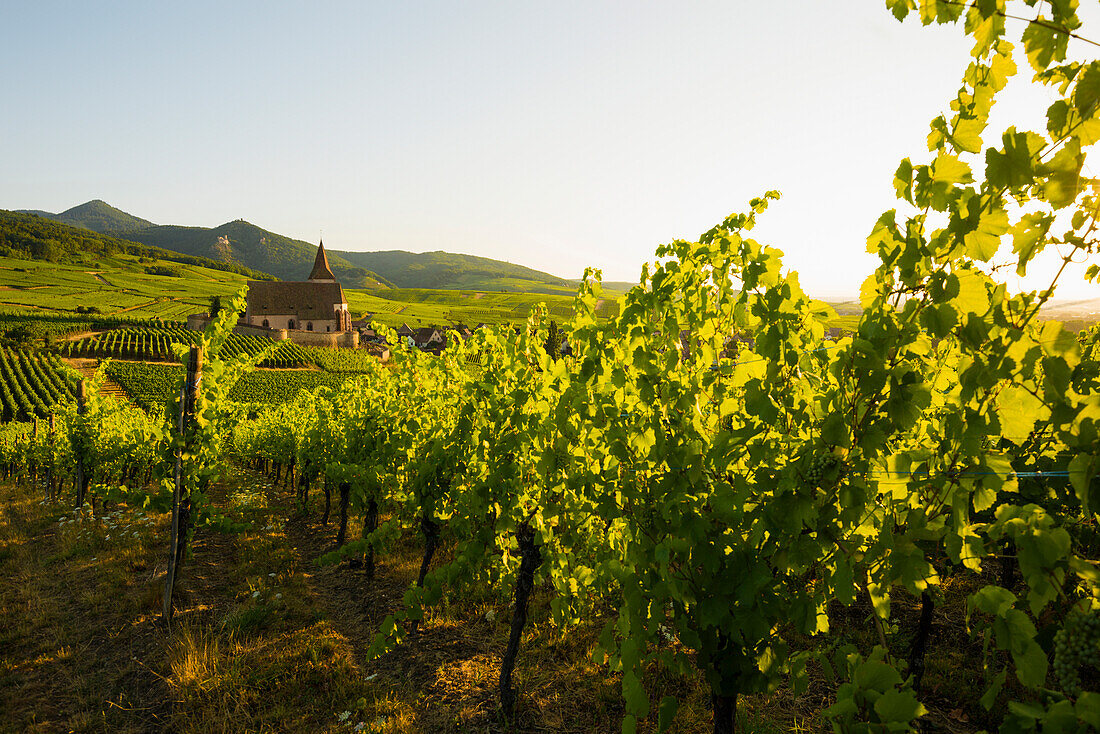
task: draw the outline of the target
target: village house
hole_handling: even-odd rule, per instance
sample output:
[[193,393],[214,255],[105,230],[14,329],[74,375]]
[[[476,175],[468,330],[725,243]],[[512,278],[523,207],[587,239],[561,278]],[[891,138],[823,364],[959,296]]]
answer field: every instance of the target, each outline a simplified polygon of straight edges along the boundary
[[442,350],[445,345],[445,339],[441,330],[433,327],[417,328],[412,336],[414,344],[417,348],[424,350],[432,351],[437,353]]

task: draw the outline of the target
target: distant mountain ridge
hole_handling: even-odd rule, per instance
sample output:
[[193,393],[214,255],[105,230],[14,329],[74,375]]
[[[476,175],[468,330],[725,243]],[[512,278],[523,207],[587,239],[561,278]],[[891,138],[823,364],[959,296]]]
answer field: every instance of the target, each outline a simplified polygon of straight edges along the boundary
[[[318,245],[294,239],[266,230],[243,220],[236,220],[212,228],[166,225],[152,226],[125,232],[119,236],[149,245],[223,261],[236,262],[258,270],[271,273],[284,280],[306,280],[311,270]],[[369,270],[350,262],[327,248],[330,266],[338,280],[348,288],[383,288],[391,285],[386,279]]]
[[102,234],[117,235],[121,232],[147,227],[156,226],[152,222],[129,214],[112,206],[101,200],[96,199],[73,207],[59,214],[55,214],[39,210],[15,210],[21,213],[30,213],[71,226],[85,228]]
[[0,255],[52,262],[80,262],[90,257],[125,254],[200,266],[239,274],[249,278],[272,280],[273,276],[238,264],[191,255],[139,243],[79,227],[71,226],[33,212],[22,211],[18,212],[0,210]]
[[489,279],[528,281],[549,286],[568,287],[567,280],[523,266],[483,257],[438,251],[419,253],[397,250],[365,252],[329,251],[351,262],[378,273],[401,288],[416,288],[464,289],[473,287],[472,283]]
[[[213,228],[156,224],[118,209],[100,200],[93,200],[57,214],[36,210],[21,211],[122,239],[198,257],[232,263],[274,275],[285,280],[305,280],[312,266],[317,245],[277,234],[240,219]],[[438,251],[423,253],[400,251],[355,252],[326,248],[330,265],[339,281],[349,288],[377,288],[392,287],[485,290],[555,294],[575,292],[575,282],[519,265],[483,257]]]

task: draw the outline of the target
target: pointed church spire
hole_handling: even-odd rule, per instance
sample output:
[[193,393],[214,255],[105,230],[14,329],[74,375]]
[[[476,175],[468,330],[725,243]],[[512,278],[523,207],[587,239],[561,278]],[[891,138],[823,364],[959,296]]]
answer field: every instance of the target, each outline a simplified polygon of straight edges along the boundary
[[335,277],[330,268],[327,259],[322,240],[319,245],[313,269],[309,277],[309,281],[324,281],[335,282]]

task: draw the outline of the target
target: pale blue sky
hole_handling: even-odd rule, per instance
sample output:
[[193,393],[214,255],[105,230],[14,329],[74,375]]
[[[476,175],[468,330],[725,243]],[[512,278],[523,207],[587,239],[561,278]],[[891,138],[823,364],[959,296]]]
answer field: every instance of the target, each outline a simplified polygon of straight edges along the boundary
[[693,3],[607,2],[315,2],[38,2],[0,6],[0,74],[6,103],[0,116],[0,208],[40,208],[57,212],[96,197],[153,222],[212,226],[240,217],[277,232],[316,242],[319,230],[334,250],[441,249],[509,260],[567,277],[579,277],[586,264],[601,267],[607,279],[634,281],[659,242],[696,236],[767,188],[785,194],[755,230],[758,238],[782,248],[808,291],[823,298],[855,293],[872,266],[863,239],[880,212],[895,205],[890,182],[900,157],[924,157],[927,123],[949,103],[969,56],[960,30],[898,24],[878,0]]

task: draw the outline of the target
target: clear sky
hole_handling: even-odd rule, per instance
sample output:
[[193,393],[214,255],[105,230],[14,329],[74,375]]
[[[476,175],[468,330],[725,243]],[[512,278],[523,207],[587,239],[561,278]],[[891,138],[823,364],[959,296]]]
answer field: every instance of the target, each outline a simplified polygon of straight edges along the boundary
[[[287,235],[345,250],[449,250],[501,259],[576,278],[587,264],[603,268],[605,279],[634,281],[659,242],[698,235],[768,188],[784,193],[755,230],[757,238],[781,248],[811,294],[823,297],[852,296],[874,264],[864,252],[864,239],[881,211],[895,206],[890,179],[901,157],[925,158],[928,121],[947,107],[970,56],[960,29],[896,23],[880,0],[743,2],[335,2],[36,2],[0,4],[0,76],[5,100],[0,117],[0,208],[66,209],[95,197],[156,223],[214,226],[238,217]],[[1042,116],[1020,111],[1042,98],[1023,88],[999,106],[995,125],[1024,118],[1041,130]],[[1079,284],[1060,296],[1096,296]],[[1097,26],[1086,13],[1085,36]]]

